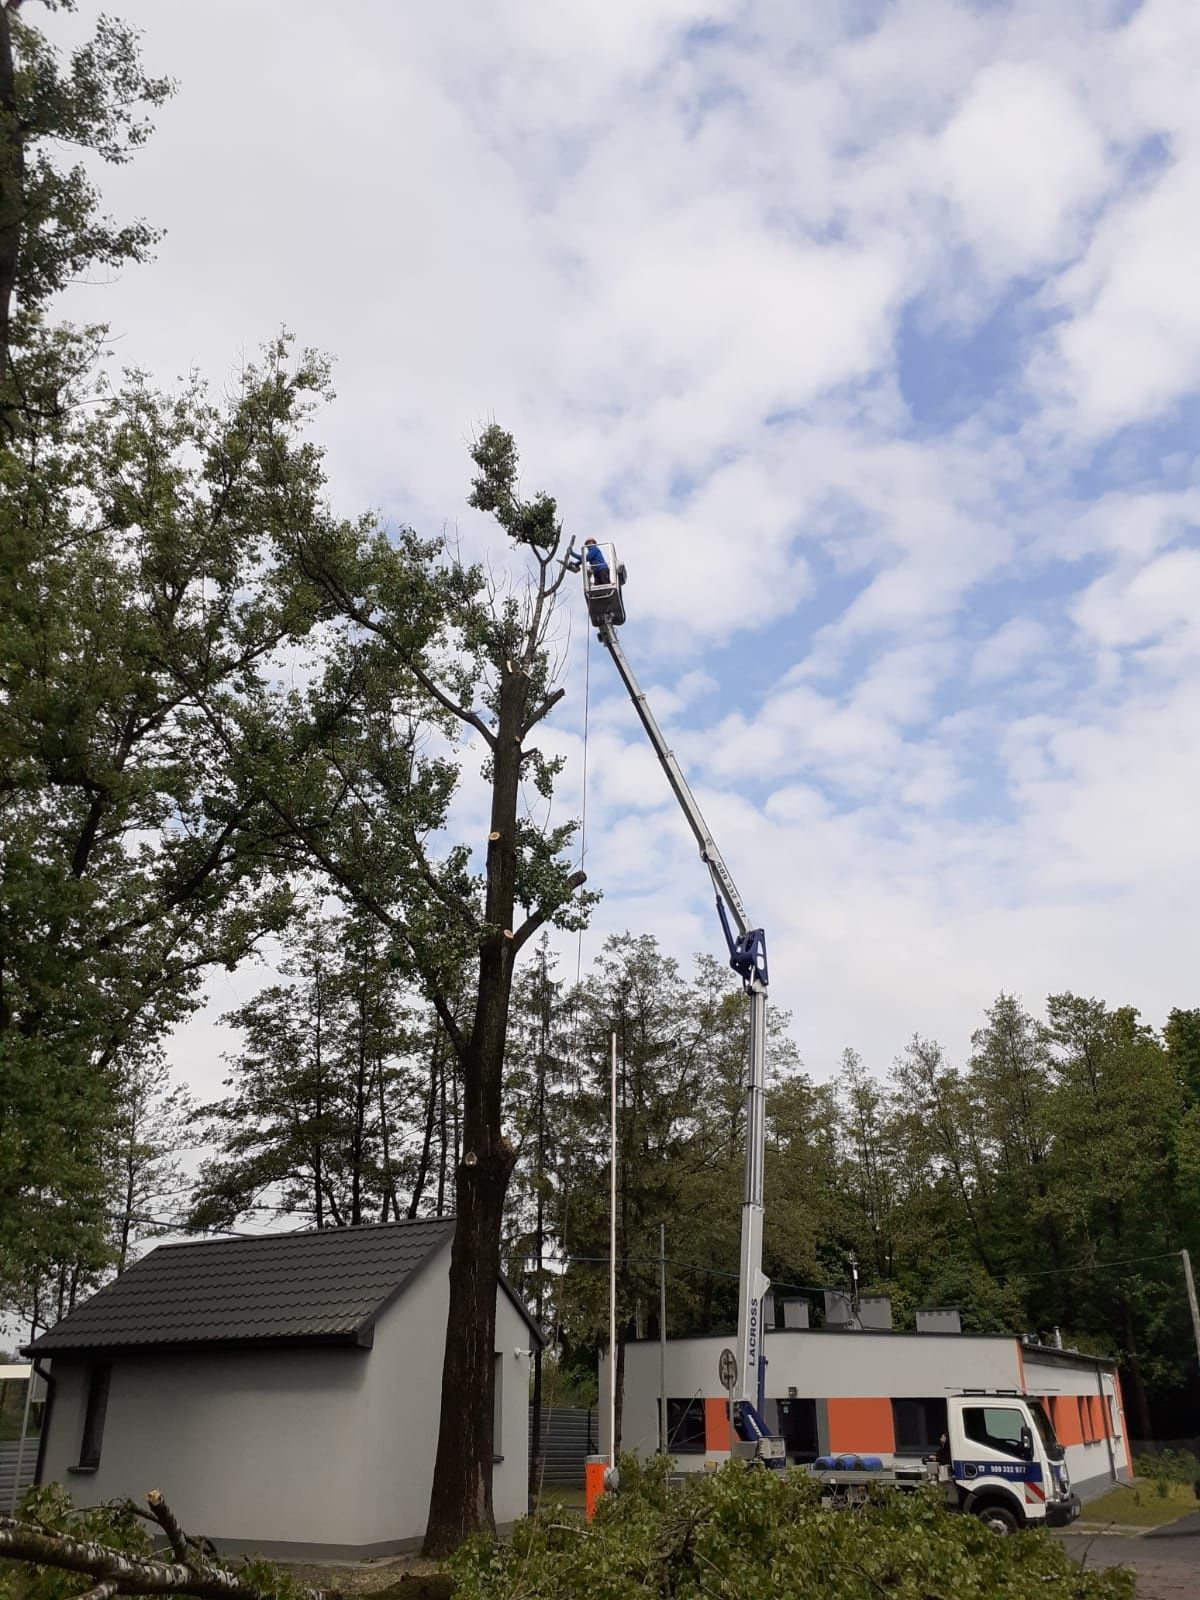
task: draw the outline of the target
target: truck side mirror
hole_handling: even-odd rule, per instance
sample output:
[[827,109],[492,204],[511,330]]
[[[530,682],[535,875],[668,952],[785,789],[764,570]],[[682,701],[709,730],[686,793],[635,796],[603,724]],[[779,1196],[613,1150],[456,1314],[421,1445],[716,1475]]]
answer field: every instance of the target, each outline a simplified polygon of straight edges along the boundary
[[1032,1432],[1027,1426],[1022,1426],[1020,1432],[1020,1444],[1022,1454],[1025,1460],[1034,1460],[1034,1444]]

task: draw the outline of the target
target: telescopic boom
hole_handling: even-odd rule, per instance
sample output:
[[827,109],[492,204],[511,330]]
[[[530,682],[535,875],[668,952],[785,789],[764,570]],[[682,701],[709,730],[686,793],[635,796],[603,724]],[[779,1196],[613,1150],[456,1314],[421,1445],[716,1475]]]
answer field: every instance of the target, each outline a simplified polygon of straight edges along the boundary
[[745,906],[698,805],[618,641],[616,624],[625,620],[623,594],[624,571],[611,550],[602,570],[610,581],[602,586],[594,581],[595,567],[584,567],[585,593],[598,637],[611,656],[696,841],[715,890],[717,909],[729,948],[731,966],[738,973],[750,998],[749,1064],[746,1107],[746,1155],[740,1255],[736,1383],[739,1431],[749,1440],[768,1436],[761,1416],[765,1370],[762,1353],[763,1302],[770,1285],[762,1270],[763,1204],[765,1137],[765,1052],[768,975],[765,932],[751,926]]

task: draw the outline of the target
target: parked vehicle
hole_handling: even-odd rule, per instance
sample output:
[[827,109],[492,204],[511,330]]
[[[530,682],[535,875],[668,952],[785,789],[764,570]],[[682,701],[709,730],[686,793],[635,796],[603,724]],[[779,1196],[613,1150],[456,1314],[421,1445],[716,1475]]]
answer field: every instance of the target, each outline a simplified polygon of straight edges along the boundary
[[947,1432],[937,1452],[921,1461],[885,1463],[882,1456],[820,1456],[810,1467],[826,1491],[825,1503],[840,1507],[865,1501],[872,1486],[882,1484],[909,1489],[930,1481],[941,1485],[949,1508],[976,1516],[997,1533],[1005,1536],[1027,1525],[1062,1526],[1079,1516],[1080,1500],[1071,1490],[1064,1450],[1040,1401],[1014,1393],[965,1391],[947,1398]]

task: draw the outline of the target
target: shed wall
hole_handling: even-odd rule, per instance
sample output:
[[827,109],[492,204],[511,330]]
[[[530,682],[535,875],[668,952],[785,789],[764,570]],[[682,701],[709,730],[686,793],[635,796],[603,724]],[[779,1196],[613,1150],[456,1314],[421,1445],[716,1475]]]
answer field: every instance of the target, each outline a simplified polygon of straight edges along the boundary
[[265,1546],[307,1538],[322,1544],[354,1546],[367,1540],[361,1493],[365,1464],[359,1442],[367,1409],[368,1351],[296,1349],[219,1354],[130,1355],[114,1358],[99,1467],[85,1474],[69,1470],[78,1459],[88,1385],[89,1363],[59,1356],[51,1368],[55,1383],[43,1477],[65,1483],[77,1504],[87,1505],[160,1487],[188,1531],[225,1541]]
[[[99,1468],[87,1474],[68,1471],[79,1457],[90,1363],[61,1356],[51,1364],[56,1388],[42,1478],[64,1482],[78,1505],[160,1488],[189,1532],[208,1534],[223,1551],[299,1556],[380,1554],[417,1543],[425,1532],[437,1442],[450,1252],[448,1245],[423,1267],[376,1323],[373,1346],[115,1356]],[[493,1500],[498,1523],[509,1524],[527,1510],[529,1328],[502,1291],[497,1303],[497,1376],[502,1386]]]

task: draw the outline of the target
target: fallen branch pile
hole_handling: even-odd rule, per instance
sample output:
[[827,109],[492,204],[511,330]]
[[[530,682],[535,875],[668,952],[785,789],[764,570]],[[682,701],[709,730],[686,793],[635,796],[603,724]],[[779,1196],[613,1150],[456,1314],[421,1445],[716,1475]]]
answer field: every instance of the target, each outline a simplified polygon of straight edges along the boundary
[[158,1490],[145,1496],[150,1510],[139,1514],[153,1519],[163,1531],[175,1560],[169,1561],[124,1552],[93,1540],[85,1540],[10,1517],[0,1517],[0,1556],[90,1577],[95,1583],[76,1600],[109,1600],[119,1595],[185,1595],[200,1600],[280,1600],[285,1592],[288,1600],[337,1600],[329,1591],[296,1588],[284,1577],[279,1588],[266,1588],[223,1566],[207,1554],[201,1542],[187,1536]]

